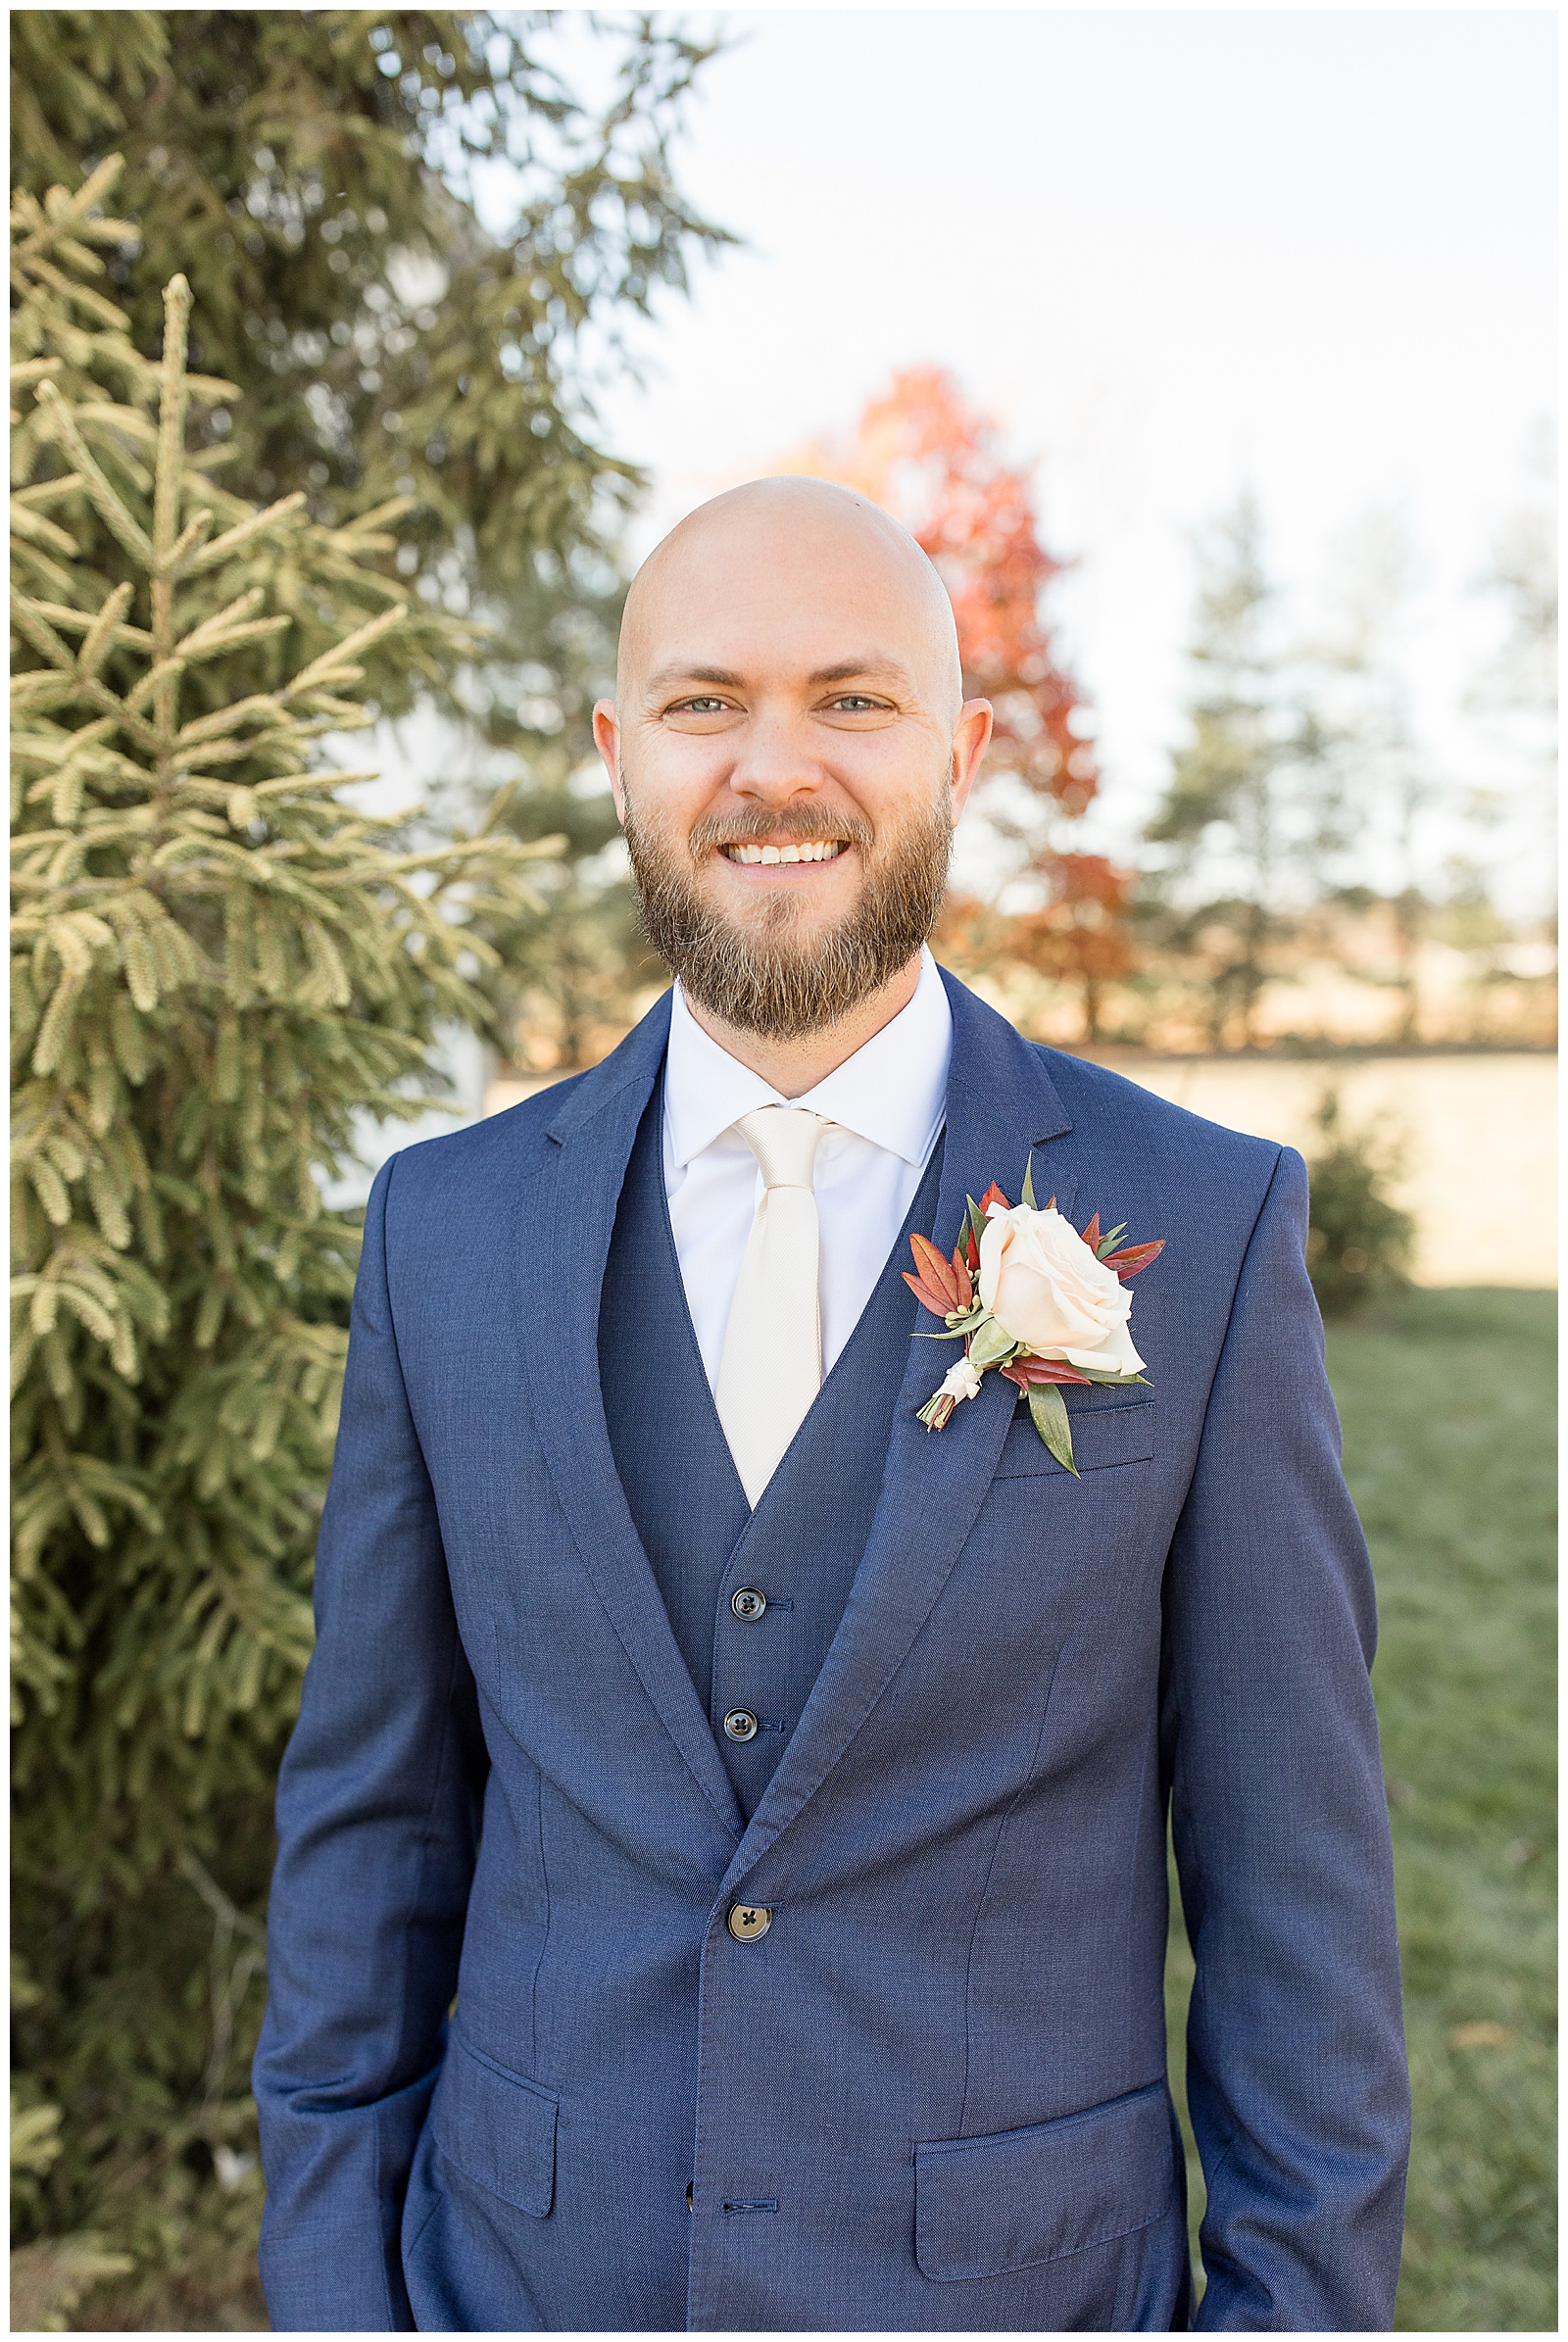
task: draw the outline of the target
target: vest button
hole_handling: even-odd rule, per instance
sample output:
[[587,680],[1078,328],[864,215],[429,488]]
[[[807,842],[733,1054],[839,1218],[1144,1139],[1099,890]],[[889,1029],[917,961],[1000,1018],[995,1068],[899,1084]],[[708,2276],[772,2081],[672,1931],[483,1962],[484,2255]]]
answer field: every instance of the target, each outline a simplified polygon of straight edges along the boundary
[[743,1586],[735,1591],[731,1599],[731,1611],[740,1621],[751,1622],[762,1617],[767,1606],[764,1594],[755,1587]]
[[759,1723],[755,1714],[744,1708],[737,1708],[727,1713],[723,1720],[723,1729],[727,1736],[738,1742],[746,1742],[755,1737],[759,1730]]
[[771,1924],[772,1913],[769,1907],[737,1904],[730,1907],[727,1917],[727,1927],[733,1938],[739,1942],[754,1942],[766,1933]]

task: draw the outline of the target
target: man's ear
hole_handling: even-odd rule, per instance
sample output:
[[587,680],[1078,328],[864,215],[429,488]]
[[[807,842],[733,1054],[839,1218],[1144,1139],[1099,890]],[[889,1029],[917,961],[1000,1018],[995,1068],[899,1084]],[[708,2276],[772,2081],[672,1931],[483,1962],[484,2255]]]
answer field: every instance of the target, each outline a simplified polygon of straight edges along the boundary
[[608,776],[618,821],[624,826],[625,805],[620,775],[618,715],[615,703],[611,700],[601,700],[595,704],[592,720],[595,743]]
[[955,730],[952,762],[952,790],[955,827],[961,815],[977,776],[994,728],[994,712],[991,703],[981,698],[964,702]]

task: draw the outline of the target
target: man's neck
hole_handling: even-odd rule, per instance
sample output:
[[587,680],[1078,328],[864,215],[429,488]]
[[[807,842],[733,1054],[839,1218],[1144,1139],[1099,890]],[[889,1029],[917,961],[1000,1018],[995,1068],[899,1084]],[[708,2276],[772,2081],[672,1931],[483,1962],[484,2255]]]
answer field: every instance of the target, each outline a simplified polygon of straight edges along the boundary
[[733,1027],[686,996],[687,1006],[698,1025],[727,1053],[755,1073],[785,1099],[805,1096],[849,1059],[910,1003],[919,980],[921,961],[918,953],[894,978],[831,1026],[785,1041]]

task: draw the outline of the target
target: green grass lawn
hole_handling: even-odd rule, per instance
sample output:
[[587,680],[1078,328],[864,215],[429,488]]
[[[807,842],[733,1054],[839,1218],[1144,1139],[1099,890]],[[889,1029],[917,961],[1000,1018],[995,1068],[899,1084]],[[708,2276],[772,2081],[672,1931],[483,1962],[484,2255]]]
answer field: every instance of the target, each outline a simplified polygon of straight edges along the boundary
[[[1555,1943],[1554,1293],[1459,1289],[1411,1292],[1329,1332],[1329,1367],[1344,1423],[1346,1471],[1366,1529],[1377,1578],[1381,1630],[1374,1675],[1393,1825],[1414,2114],[1406,2239],[1396,2324],[1402,2330],[1553,2330],[1556,2320],[1554,2016]],[[1176,1918],[1169,1979],[1173,2063],[1178,2074],[1192,1957]],[[1201,2189],[1192,2153],[1195,2236]]]

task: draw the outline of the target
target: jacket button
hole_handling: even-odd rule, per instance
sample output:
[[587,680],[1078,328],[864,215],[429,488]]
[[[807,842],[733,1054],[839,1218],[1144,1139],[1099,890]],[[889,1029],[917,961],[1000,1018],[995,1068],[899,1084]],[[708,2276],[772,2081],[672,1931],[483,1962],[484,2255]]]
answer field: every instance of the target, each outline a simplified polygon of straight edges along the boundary
[[730,1907],[727,1917],[727,1927],[733,1938],[739,1942],[754,1942],[766,1933],[771,1924],[772,1913],[770,1907],[737,1904]]
[[723,1722],[724,1732],[734,1741],[745,1742],[755,1737],[760,1728],[758,1720],[754,1713],[744,1708],[738,1708],[726,1713]]
[[731,1611],[740,1621],[751,1622],[762,1617],[767,1607],[765,1595],[755,1587],[745,1586],[735,1591],[731,1599]]

